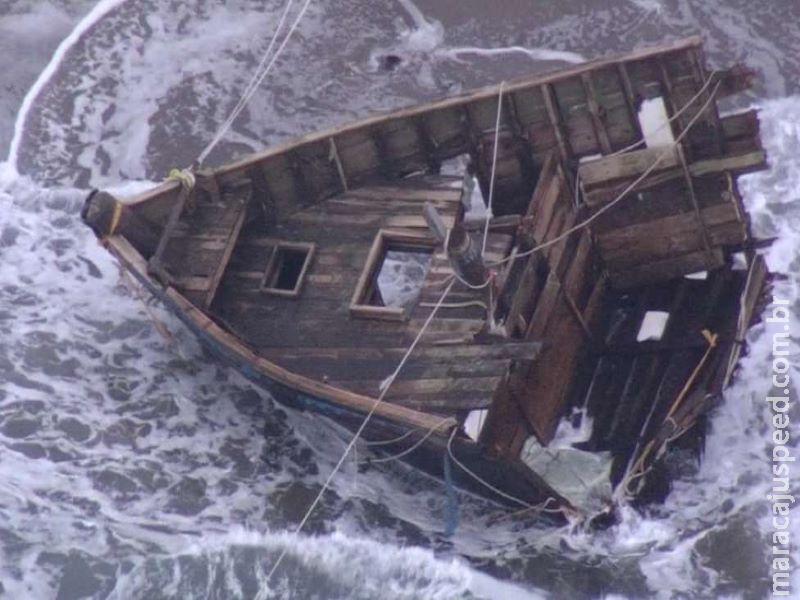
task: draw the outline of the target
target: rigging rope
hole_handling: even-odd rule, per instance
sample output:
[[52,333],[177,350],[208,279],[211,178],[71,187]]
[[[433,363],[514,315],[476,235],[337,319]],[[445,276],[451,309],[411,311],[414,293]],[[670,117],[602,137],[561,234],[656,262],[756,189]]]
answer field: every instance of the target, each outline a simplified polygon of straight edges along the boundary
[[294,0],[287,0],[286,6],[268,47],[264,54],[254,75],[251,79],[242,96],[227,119],[222,124],[215,135],[198,157],[196,163],[201,166],[208,156],[228,131],[255,94],[258,88],[269,73],[303,18],[310,5],[312,0],[306,0],[283,40],[267,65],[263,66],[269,57],[290,10]]
[[[418,448],[436,431],[442,427],[446,422],[451,421],[451,417],[446,417],[436,424],[429,428],[422,438],[406,449],[396,454],[388,456],[365,460],[360,464],[375,464],[384,463],[400,459],[406,456]],[[415,432],[420,430],[420,428],[414,428],[394,440],[385,441],[376,443],[372,443],[373,446],[378,445],[387,445],[404,439]]]
[[563,507],[552,509],[546,508],[547,504],[555,499],[551,497],[547,499],[540,505],[533,505],[501,490],[495,486],[483,479],[463,464],[454,454],[452,448],[452,442],[458,429],[453,428],[447,444],[447,451],[450,457],[459,468],[476,481],[499,496],[506,499],[519,504],[527,510],[540,512],[563,513],[566,509]]
[[[391,386],[407,362],[444,301],[454,285],[454,280],[444,291],[439,300],[437,306],[433,308],[406,352],[393,372],[386,380],[386,384],[382,386],[381,392],[374,402],[337,463],[327,478],[319,492],[301,520],[294,530],[295,535],[301,531],[330,485],[334,477],[342,466],[380,404],[382,403]],[[266,577],[266,581],[269,582],[288,551],[288,545],[285,545]]]
[[504,91],[505,81],[502,81],[499,86],[498,101],[495,130],[495,136],[493,148],[493,156],[486,216],[483,235],[481,255],[485,255],[490,223],[493,216],[493,201],[497,159],[498,155],[499,137],[503,95]]
[[586,227],[621,201],[654,171],[659,164],[674,150],[713,101],[722,81],[716,85],[709,98],[671,145],[667,146],[656,158],[654,162],[633,182],[613,200],[583,221],[566,230],[554,238],[544,242],[527,251],[513,255],[491,264],[491,266],[497,266],[535,253],[559,242],[573,233]]
[[[704,328],[701,333],[707,343],[707,348],[697,364],[691,373],[673,402],[663,422],[671,421],[675,427],[676,432],[663,442],[657,453],[656,458],[661,454],[668,443],[680,437],[689,427],[679,428],[674,420],[673,416],[683,402],[685,398],[711,354],[718,344],[718,335]],[[654,450],[656,438],[653,438],[645,447],[637,459],[626,472],[617,488],[625,498],[633,496],[635,492],[630,492],[630,486],[633,481],[645,476],[652,468],[652,464],[645,469],[645,463],[647,459]]]

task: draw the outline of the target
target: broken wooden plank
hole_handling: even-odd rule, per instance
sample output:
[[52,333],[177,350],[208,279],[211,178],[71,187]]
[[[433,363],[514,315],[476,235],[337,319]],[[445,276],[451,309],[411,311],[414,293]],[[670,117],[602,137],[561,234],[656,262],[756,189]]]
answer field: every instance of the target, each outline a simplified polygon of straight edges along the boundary
[[675,147],[656,147],[631,151],[613,156],[605,157],[581,164],[578,170],[579,177],[585,187],[598,185],[607,186],[616,179],[633,178],[639,176],[649,169],[653,168],[653,173],[680,167],[680,160]]
[[[698,224],[696,216],[693,211],[680,213],[648,222],[640,223],[605,232],[597,236],[597,246],[606,261],[612,261],[624,264],[632,264],[639,260],[680,252],[684,248],[694,248]],[[738,243],[744,240],[745,231],[733,201],[709,207],[702,211],[703,219],[709,229],[711,243],[717,245]]]
[[620,289],[625,289],[649,283],[668,280],[675,277],[701,271],[714,269],[722,266],[725,261],[722,251],[719,247],[714,247],[710,253],[704,249],[649,262],[639,267],[630,267],[624,270],[609,270],[608,275],[613,287]]
[[567,140],[562,119],[556,101],[553,88],[551,84],[547,83],[541,86],[542,93],[548,117],[557,142],[558,147],[562,162],[565,166],[569,164],[571,153]]
[[247,203],[245,199],[236,199],[232,201],[238,204],[238,216],[234,225],[229,234],[222,251],[216,268],[209,280],[208,288],[204,299],[202,308],[209,309],[216,295],[219,285],[227,267],[233,252],[234,247],[239,237],[247,212]]

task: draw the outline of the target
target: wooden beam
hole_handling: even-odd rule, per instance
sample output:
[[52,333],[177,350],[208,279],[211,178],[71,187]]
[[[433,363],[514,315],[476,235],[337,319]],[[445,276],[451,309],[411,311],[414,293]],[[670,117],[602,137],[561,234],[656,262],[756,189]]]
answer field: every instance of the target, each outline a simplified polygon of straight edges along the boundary
[[244,199],[238,199],[233,201],[240,203],[239,212],[233,227],[229,233],[222,254],[215,270],[209,281],[209,284],[203,302],[203,308],[209,309],[216,295],[220,283],[228,265],[246,217],[248,202]]
[[181,190],[175,203],[171,208],[167,222],[162,232],[155,252],[150,259],[147,266],[147,273],[155,276],[165,285],[169,285],[170,281],[170,276],[166,271],[163,264],[163,257],[169,242],[174,233],[189,197],[192,195],[192,190],[182,185]]
[[516,98],[513,93],[506,93],[503,98],[503,102],[505,106],[505,110],[509,116],[507,119],[511,124],[516,134],[521,138],[527,139],[526,130],[519,117],[516,102]]
[[[645,159],[650,156],[654,158],[665,149],[647,149],[626,153],[606,159],[601,159],[579,166],[581,178],[587,188],[591,188],[587,183],[588,179],[598,183],[608,181],[603,177],[610,176],[613,172],[603,173],[606,167],[612,168],[616,174],[630,170],[632,174],[627,178],[632,180],[637,172],[646,164]],[[698,161],[687,164],[691,176],[696,178],[715,173],[732,172],[736,174],[748,173],[764,169],[766,165],[766,153],[762,150],[741,155]],[[677,153],[664,158],[649,176],[637,186],[635,191],[640,191],[684,176]],[[596,208],[605,204],[618,196],[631,182],[620,179],[620,183],[604,186],[597,185],[594,189],[586,189],[584,196],[587,207]],[[662,163],[671,166],[667,169],[660,169]],[[620,157],[629,157],[618,162],[613,159]],[[632,156],[636,153],[643,153],[638,157]],[[583,179],[585,173],[587,180]]]
[[[716,101],[712,101],[706,110],[706,118],[710,123],[716,151],[718,156],[724,156],[726,152],[726,147],[718,107]],[[702,52],[700,49],[695,49],[689,52],[692,62],[692,69],[695,82],[699,90],[707,83],[707,77],[713,76],[710,74],[706,75],[706,71],[702,62],[701,56]],[[704,103],[709,100],[713,86],[710,83],[706,90],[697,101]]]
[[601,113],[601,108],[596,96],[597,96],[591,73],[586,72],[581,75],[581,79],[594,126],[596,136],[604,154],[612,154],[612,147],[608,133],[605,125],[603,116]]
[[329,139],[330,150],[329,157],[335,164],[343,191],[347,192],[349,189],[347,178],[345,172],[338,150],[335,139],[332,135]]
[[564,299],[576,320],[581,327],[587,340],[592,341],[593,339],[592,332],[577,305],[571,295],[565,290],[564,293]]
[[712,253],[712,246],[709,233],[708,228],[698,202],[693,183],[693,179],[688,167],[683,148],[678,145],[677,150],[683,170],[687,187],[692,205],[697,221],[704,247],[710,258]]
[[430,202],[426,202],[423,209],[423,215],[428,227],[436,239],[438,243],[444,243],[447,236],[447,228],[441,216],[436,209]]
[[628,72],[626,64],[623,60],[616,64],[618,77],[619,77],[624,96],[629,113],[630,121],[633,126],[639,141],[643,141],[644,138],[638,114],[639,98],[632,85]]
[[[670,76],[663,60],[659,57],[656,61],[660,73],[660,77],[664,93],[663,98],[670,122],[669,126],[673,136],[676,140],[679,132],[683,130],[683,123],[686,119],[685,113],[673,120],[673,118],[677,113],[680,107],[675,106],[674,91]],[[678,132],[676,134],[676,125]]]
[[689,169],[693,177],[698,177],[712,173],[716,173],[726,171],[730,171],[740,174],[760,170],[766,168],[766,152],[762,150],[741,155],[731,156],[715,159],[697,161],[689,165]]
[[586,188],[596,185],[606,186],[615,179],[634,178],[641,175],[659,161],[652,173],[680,167],[681,162],[675,147],[658,147],[637,150],[602,158],[589,162],[581,164],[578,169],[579,177]]
[[540,87],[544,101],[549,120],[552,127],[558,144],[559,150],[564,167],[568,167],[571,154],[565,132],[563,128],[563,124],[555,96],[555,92],[551,84],[547,83]]
[[722,251],[719,247],[714,247],[710,253],[704,250],[694,251],[677,256],[668,257],[660,260],[651,261],[647,264],[637,267],[632,267],[621,270],[609,270],[608,275],[612,286],[617,289],[625,289],[651,283],[661,282],[690,273],[721,267],[725,261]]
[[[669,255],[696,250],[697,234],[697,217],[693,212],[684,212],[653,220],[622,227],[597,235],[596,244],[606,263],[613,268],[633,266],[640,262],[645,262]],[[708,228],[712,246],[731,245],[745,241],[744,225],[739,219],[735,205],[731,202],[721,203],[702,210],[702,216]]]

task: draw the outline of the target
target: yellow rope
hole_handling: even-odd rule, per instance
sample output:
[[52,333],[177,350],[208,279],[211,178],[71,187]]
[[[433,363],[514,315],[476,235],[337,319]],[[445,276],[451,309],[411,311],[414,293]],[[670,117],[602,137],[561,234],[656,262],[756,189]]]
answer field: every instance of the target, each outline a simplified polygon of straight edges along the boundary
[[170,170],[170,171],[166,179],[167,181],[174,180],[179,182],[183,188],[189,191],[193,189],[195,184],[195,177],[191,170],[174,168]]
[[[671,420],[673,416],[683,402],[688,393],[712,352],[716,348],[718,341],[718,334],[712,333],[709,329],[705,329],[700,332],[707,342],[708,346],[705,352],[677,396],[664,420],[665,422]],[[629,490],[630,483],[635,479],[642,477],[648,472],[643,469],[645,461],[651,453],[655,443],[655,439],[652,439],[645,447],[633,466],[628,472],[621,483],[620,488],[625,494],[632,494]]]
[[718,335],[711,332],[706,328],[700,332],[706,340],[708,344],[706,351],[679,394],[667,415],[666,419],[670,419],[682,403],[691,386],[713,350],[717,345]]

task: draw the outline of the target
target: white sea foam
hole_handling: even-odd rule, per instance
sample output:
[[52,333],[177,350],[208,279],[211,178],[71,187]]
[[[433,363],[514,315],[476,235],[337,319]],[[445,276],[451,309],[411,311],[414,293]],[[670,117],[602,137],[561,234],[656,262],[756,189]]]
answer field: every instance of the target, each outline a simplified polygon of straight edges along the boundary
[[456,58],[473,55],[493,57],[517,53],[525,55],[536,61],[552,61],[563,62],[571,64],[577,64],[585,62],[586,58],[580,54],[574,52],[555,50],[543,48],[530,48],[519,46],[512,46],[492,48],[470,47],[453,47],[442,51],[441,55]]
[[100,0],[90,12],[78,24],[69,35],[62,42],[56,50],[50,62],[44,69],[35,83],[26,94],[17,116],[14,129],[14,136],[11,142],[8,159],[9,164],[16,168],[18,153],[28,113],[41,92],[59,68],[65,57],[69,51],[81,37],[110,12],[125,2],[127,0]]
[[[195,569],[202,569],[203,564],[217,566],[208,570],[206,577],[212,580],[221,566],[229,575],[218,593],[229,594],[252,588],[259,589],[259,598],[314,597],[323,592],[327,597],[345,597],[354,599],[449,598],[465,597],[516,600],[535,600],[546,597],[542,592],[530,590],[476,572],[457,559],[444,560],[436,558],[432,552],[416,548],[401,548],[335,533],[314,538],[283,533],[275,534],[238,530],[227,534],[206,536],[201,543],[193,543],[178,555],[146,563],[119,580],[111,598],[127,599],[144,598],[166,585],[179,596],[184,596],[198,584],[189,580],[181,581],[182,571],[175,568],[179,560],[183,565],[195,564]],[[268,583],[265,576],[276,556],[283,548],[288,548],[285,566]]]

